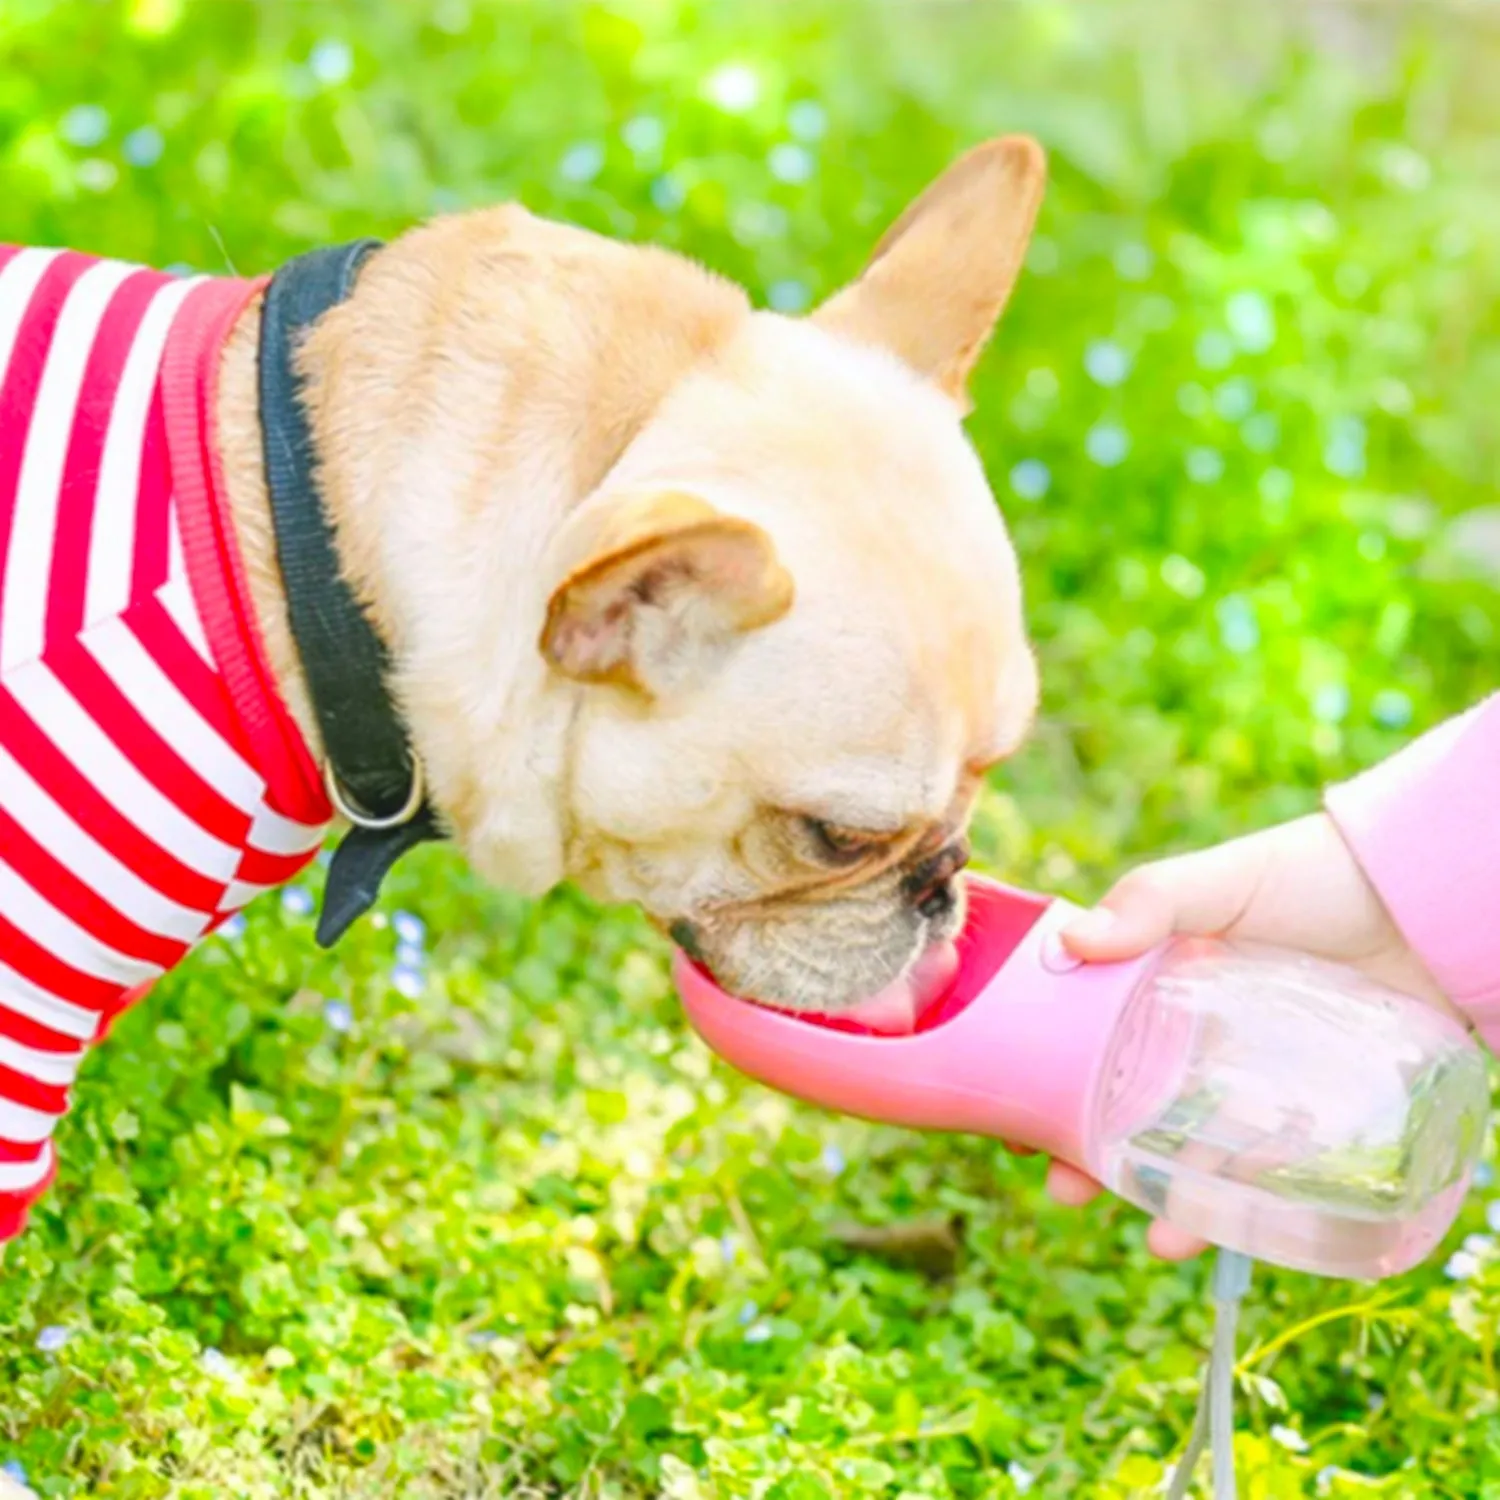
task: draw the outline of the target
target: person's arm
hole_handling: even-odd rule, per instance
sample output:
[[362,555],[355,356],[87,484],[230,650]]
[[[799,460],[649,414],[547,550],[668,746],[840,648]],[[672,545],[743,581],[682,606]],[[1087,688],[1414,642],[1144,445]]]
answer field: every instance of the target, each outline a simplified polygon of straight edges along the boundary
[[1500,1054],[1500,698],[1499,694],[1427,734],[1369,772],[1326,793],[1326,805],[1343,838],[1405,940],[1446,996],[1467,1016],[1492,1050]]
[[[1372,771],[1326,793],[1327,812],[1191,854],[1140,867],[1122,879],[1095,910],[1080,915],[1062,936],[1081,959],[1102,961],[1132,957],[1176,934],[1219,936],[1286,947],[1352,965],[1384,983],[1461,1013],[1494,1050],[1500,1051],[1500,700],[1499,696],[1433,731]],[[1049,1179],[1051,1194],[1063,1203],[1083,1204],[1100,1186],[1065,1164],[1053,1162]],[[1203,1246],[1165,1223],[1151,1229],[1152,1249],[1171,1258],[1194,1253]]]

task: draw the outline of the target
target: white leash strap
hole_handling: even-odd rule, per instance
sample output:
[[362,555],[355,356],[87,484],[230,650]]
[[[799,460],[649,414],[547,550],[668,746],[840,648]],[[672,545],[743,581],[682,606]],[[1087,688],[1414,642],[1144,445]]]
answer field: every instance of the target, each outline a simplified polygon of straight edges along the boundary
[[1206,1364],[1194,1425],[1182,1457],[1175,1467],[1166,1500],[1186,1500],[1194,1469],[1206,1445],[1211,1449],[1213,1500],[1236,1500],[1236,1483],[1233,1453],[1233,1376],[1239,1306],[1250,1284],[1252,1260],[1237,1251],[1219,1250],[1212,1278],[1212,1296],[1215,1306],[1215,1325],[1210,1355]]

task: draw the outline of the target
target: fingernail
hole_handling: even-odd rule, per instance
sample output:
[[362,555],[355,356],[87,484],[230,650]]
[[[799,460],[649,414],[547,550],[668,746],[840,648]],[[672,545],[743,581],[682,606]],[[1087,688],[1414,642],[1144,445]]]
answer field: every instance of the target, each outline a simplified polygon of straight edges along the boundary
[[1064,936],[1088,944],[1098,943],[1106,939],[1116,925],[1116,917],[1108,909],[1100,907],[1083,913],[1065,928]]

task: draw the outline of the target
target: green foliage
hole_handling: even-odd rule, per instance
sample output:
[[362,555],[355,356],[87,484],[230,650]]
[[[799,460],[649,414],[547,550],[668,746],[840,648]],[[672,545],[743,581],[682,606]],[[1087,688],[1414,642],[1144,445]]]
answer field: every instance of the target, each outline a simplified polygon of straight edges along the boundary
[[[439,0],[433,5],[11,1],[0,9],[0,236],[219,270],[261,271],[304,247],[507,197],[605,232],[678,246],[794,310],[849,276],[880,228],[955,149],[995,130],[1034,129],[1051,147],[1054,182],[1027,277],[982,373],[972,427],[1021,550],[1048,692],[1035,746],[996,776],[979,822],[984,861],[1020,879],[1087,897],[1132,858],[1270,822],[1495,684],[1493,501],[1500,391],[1500,201],[1494,172],[1500,44],[1484,13],[1061,3],[840,8]],[[1065,1214],[1041,1199],[1039,1169],[983,1142],[917,1138],[813,1115],[734,1078],[688,1036],[668,990],[662,946],[631,913],[598,913],[567,892],[533,905],[482,890],[445,852],[426,852],[399,875],[387,909],[421,913],[430,940],[369,923],[332,957],[317,954],[298,900],[262,902],[242,935],[214,941],[115,1030],[62,1133],[64,1175],[0,1274],[0,1450],[42,1495],[221,1497],[979,1497],[1152,1495],[1185,1435],[1206,1327],[1201,1270],[1151,1263],[1137,1216],[1112,1206]],[[1442,1261],[1380,1292],[1266,1274],[1248,1312],[1246,1494],[1500,1497],[1500,1421],[1494,1367],[1500,1276],[1485,1238],[1444,1278]],[[961,1268],[945,1285],[830,1246],[831,1220],[954,1212],[968,1226]],[[1478,1198],[1457,1235],[1484,1229]]]

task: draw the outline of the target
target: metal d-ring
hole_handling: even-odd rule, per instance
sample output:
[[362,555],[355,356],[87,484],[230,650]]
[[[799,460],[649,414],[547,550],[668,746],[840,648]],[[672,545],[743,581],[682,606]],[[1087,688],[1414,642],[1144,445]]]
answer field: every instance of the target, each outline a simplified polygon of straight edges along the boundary
[[373,831],[382,831],[399,827],[411,821],[423,805],[425,798],[425,779],[420,761],[413,761],[409,793],[403,806],[394,815],[376,816],[363,809],[345,792],[330,761],[325,761],[323,769],[324,784],[331,802],[337,813],[357,827]]

